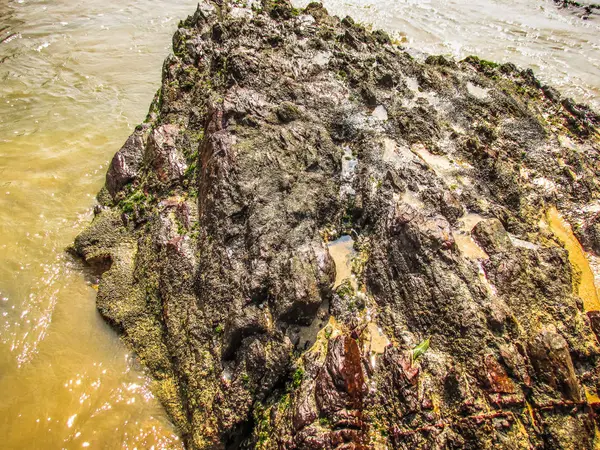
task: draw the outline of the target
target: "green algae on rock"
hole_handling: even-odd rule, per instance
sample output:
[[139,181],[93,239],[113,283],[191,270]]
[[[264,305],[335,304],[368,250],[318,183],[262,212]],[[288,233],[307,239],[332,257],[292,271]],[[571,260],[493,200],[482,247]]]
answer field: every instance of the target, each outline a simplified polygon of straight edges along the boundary
[[[511,64],[497,65],[472,57],[458,63],[439,56],[417,61],[380,31],[372,33],[348,18],[340,20],[314,2],[301,12],[280,0],[257,3],[200,4],[195,14],[181,23],[163,69],[163,82],[147,117],[112,160],[93,224],[76,240],[74,250],[103,273],[97,297],[99,312],[121,332],[156,379],[156,390],[189,448],[333,449],[338,448],[593,448],[596,439],[595,396],[598,392],[600,347],[573,283],[576,273],[559,237],[539,224],[546,210],[555,206],[570,223],[583,223],[578,229],[584,245],[599,194],[600,117],[584,106],[575,104]],[[356,282],[336,285],[336,264],[323,237],[344,233],[353,235],[356,251],[351,265]],[[468,252],[454,240],[459,235],[481,251]]]

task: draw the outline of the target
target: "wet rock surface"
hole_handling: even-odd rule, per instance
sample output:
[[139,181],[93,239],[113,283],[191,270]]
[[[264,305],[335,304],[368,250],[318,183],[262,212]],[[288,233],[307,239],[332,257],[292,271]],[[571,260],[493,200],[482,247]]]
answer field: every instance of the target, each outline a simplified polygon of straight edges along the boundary
[[[583,310],[584,279],[546,214],[554,207],[590,253],[598,250],[597,224],[600,116],[537,81],[532,72],[471,57],[458,62],[436,56],[418,62],[381,31],[371,32],[349,18],[334,18],[318,3],[299,11],[280,1],[260,3],[201,3],[194,15],[181,22],[163,69],[163,82],[144,124],[140,125],[112,160],[93,223],[76,240],[73,250],[102,274],[97,301],[102,316],[119,329],[156,380],[155,389],[189,448],[328,449],[411,448],[595,448],[599,373],[598,313]],[[342,235],[352,236],[354,248],[345,261],[326,244]],[[336,284],[336,273],[346,269],[353,277]]]
[[554,0],[555,4],[562,8],[572,10],[576,15],[584,20],[587,20],[597,18],[600,13],[600,5],[596,2],[590,2],[586,1],[582,2],[573,0]]

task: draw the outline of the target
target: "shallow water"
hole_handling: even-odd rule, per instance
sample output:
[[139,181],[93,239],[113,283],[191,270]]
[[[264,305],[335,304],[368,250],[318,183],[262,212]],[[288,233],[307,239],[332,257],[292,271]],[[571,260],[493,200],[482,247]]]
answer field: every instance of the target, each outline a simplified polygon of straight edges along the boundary
[[352,271],[352,258],[357,255],[354,249],[354,241],[350,235],[345,235],[328,244],[328,250],[334,262],[336,269],[336,276],[334,284],[334,289],[341,285],[344,280],[349,279],[354,286],[356,284]]
[[151,99],[159,84],[161,63],[169,50],[170,38],[180,18],[193,11],[196,1],[180,1],[175,5],[167,1],[28,1],[0,2],[0,40],[14,36],[0,48],[0,114],[0,393],[0,433],[3,449],[78,448],[177,448],[181,446],[159,403],[152,396],[146,378],[112,330],[105,325],[94,308],[95,290],[86,284],[79,269],[62,252],[90,217],[93,197],[102,184],[107,162],[135,125],[143,120]]
[[[93,197],[102,184],[107,163],[137,123],[143,120],[160,78],[160,70],[178,20],[193,11],[197,1],[137,0],[21,0],[0,2],[0,235],[0,430],[3,449],[71,448],[176,448],[180,445],[160,406],[150,393],[149,382],[115,334],[101,320],[94,307],[95,290],[85,282],[78,267],[64,256],[63,250],[90,219]],[[600,108],[600,47],[598,18],[584,21],[565,11],[559,11],[550,0],[478,0],[474,2],[393,0],[325,0],[325,5],[333,14],[349,15],[389,31],[415,49],[461,57],[474,53],[491,60],[512,62],[535,69],[539,77],[561,88],[564,92]],[[346,241],[339,249],[351,251]],[[349,273],[339,273],[337,283]]]
[[471,233],[474,227],[485,218],[478,214],[474,213],[466,213],[459,221],[459,225],[458,230],[454,231],[453,234],[457,247],[462,254],[468,258],[475,259],[488,259],[489,257],[485,251],[481,248],[473,238]]

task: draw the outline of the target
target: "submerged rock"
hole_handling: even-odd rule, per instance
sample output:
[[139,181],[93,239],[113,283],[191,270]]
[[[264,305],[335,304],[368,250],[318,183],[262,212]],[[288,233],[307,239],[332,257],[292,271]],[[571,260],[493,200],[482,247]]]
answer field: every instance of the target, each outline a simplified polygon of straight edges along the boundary
[[[596,251],[596,215],[590,206],[599,198],[600,117],[586,107],[574,103],[511,64],[498,65],[472,57],[458,63],[439,56],[417,61],[382,32],[371,33],[348,18],[339,21],[316,2],[299,11],[285,1],[259,3],[201,3],[194,15],[181,22],[163,69],[163,81],[145,123],[138,127],[111,163],[93,223],[76,239],[73,249],[102,275],[97,300],[101,314],[122,333],[156,380],[155,389],[189,448],[327,449],[408,448],[593,448],[596,438],[595,397],[600,379],[597,313],[583,309],[580,273],[545,213],[555,207],[590,251]],[[355,248],[333,259],[326,241],[350,234]],[[354,275],[335,286],[337,271]]]

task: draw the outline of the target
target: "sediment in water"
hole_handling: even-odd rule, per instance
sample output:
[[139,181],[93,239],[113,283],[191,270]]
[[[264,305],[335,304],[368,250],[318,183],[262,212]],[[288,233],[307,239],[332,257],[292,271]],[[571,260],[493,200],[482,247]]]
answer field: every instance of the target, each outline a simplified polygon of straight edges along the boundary
[[[567,99],[509,63],[501,66],[472,57],[458,63],[438,56],[416,61],[380,31],[370,32],[351,20],[332,17],[317,3],[299,11],[280,1],[249,5],[201,3],[196,13],[181,24],[173,39],[173,53],[164,63],[162,84],[147,117],[113,159],[92,225],[77,238],[73,250],[103,273],[97,299],[99,312],[121,332],[155,377],[155,389],[190,448],[571,448],[594,448],[600,349],[590,321],[575,288],[578,275],[553,228],[541,226],[547,210],[555,207],[565,219],[584,224],[574,233],[585,243],[595,243],[594,219],[583,207],[598,196],[599,116]],[[346,234],[353,236],[352,281],[336,283],[336,266],[326,242]],[[457,246],[455,235],[466,238],[471,246]]]

